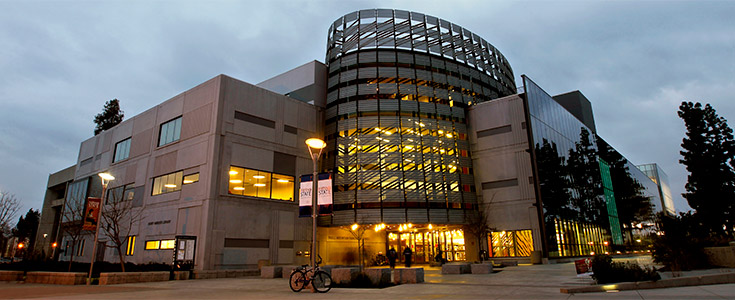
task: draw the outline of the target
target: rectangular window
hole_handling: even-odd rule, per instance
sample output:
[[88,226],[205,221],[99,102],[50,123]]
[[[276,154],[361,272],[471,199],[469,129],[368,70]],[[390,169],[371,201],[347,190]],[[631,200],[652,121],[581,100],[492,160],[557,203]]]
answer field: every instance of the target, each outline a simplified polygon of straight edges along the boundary
[[199,181],[199,173],[195,173],[193,174],[187,175],[183,177],[183,183],[184,185],[189,184],[191,184]]
[[496,257],[505,257],[530,256],[533,249],[533,244],[531,230],[519,230],[515,231],[511,231],[491,232],[488,236],[492,251],[491,256]]
[[124,253],[128,256],[133,256],[134,252],[134,251],[136,236],[128,236],[126,246],[126,253]]
[[108,189],[105,201],[106,204],[115,203],[122,201],[129,201],[133,200],[134,196],[134,190],[133,184],[128,184],[126,185]]
[[152,195],[156,195],[173,192],[181,190],[183,171],[177,172],[160,176],[153,179],[153,186]]
[[231,166],[229,173],[229,192],[230,194],[292,201],[294,196],[294,177],[286,175],[279,174]]
[[78,241],[77,242],[77,251],[76,255],[79,256],[83,256],[84,254],[84,252],[85,240],[80,240]]
[[161,240],[160,243],[160,249],[174,249],[175,244],[175,240],[173,239],[169,240]]
[[182,119],[183,118],[179,117],[175,119],[162,124],[160,128],[159,138],[159,142],[158,146],[162,146],[180,140],[181,126]]
[[146,244],[145,249],[148,250],[155,250],[159,249],[160,245],[160,241],[158,240],[154,240],[150,241],[146,241]]
[[122,141],[121,141],[116,144],[115,149],[113,163],[127,159],[129,156],[131,142],[131,138],[128,138]]

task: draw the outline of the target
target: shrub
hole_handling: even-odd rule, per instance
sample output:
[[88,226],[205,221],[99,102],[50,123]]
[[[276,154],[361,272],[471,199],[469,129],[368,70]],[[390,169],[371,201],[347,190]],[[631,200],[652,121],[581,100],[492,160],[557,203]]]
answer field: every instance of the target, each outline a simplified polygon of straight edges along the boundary
[[711,237],[707,232],[703,232],[696,217],[689,213],[676,216],[660,215],[658,221],[659,227],[664,233],[664,235],[658,236],[654,236],[652,247],[653,247],[652,255],[654,262],[662,264],[669,270],[674,271],[682,271],[700,268],[704,268],[708,266],[707,258],[703,251],[703,246],[714,245],[718,244],[715,237]]
[[602,284],[632,281],[647,281],[651,280],[655,281],[661,278],[660,276],[654,268],[646,268],[642,267],[637,264],[629,263],[613,262],[611,257],[608,255],[596,255],[593,259],[591,265],[593,273],[592,277],[595,279],[598,284]]

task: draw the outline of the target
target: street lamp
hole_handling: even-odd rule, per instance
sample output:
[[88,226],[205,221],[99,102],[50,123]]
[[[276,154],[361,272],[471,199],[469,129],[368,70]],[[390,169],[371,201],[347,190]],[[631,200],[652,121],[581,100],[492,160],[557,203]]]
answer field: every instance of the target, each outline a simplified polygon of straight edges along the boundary
[[97,249],[99,230],[101,217],[103,206],[104,208],[106,192],[109,182],[115,179],[115,177],[108,173],[100,173],[97,175],[101,178],[102,186],[103,186],[101,199],[100,200],[100,205],[98,215],[98,221],[96,225],[95,231],[95,235],[89,272],[88,276],[87,285],[91,285],[91,279],[93,267],[96,257],[96,247]]
[[308,147],[313,163],[313,168],[312,201],[312,237],[311,258],[311,263],[312,267],[316,267],[316,248],[317,224],[318,206],[317,202],[318,184],[318,159],[326,145],[326,144],[323,140],[316,138],[310,138],[305,141]]

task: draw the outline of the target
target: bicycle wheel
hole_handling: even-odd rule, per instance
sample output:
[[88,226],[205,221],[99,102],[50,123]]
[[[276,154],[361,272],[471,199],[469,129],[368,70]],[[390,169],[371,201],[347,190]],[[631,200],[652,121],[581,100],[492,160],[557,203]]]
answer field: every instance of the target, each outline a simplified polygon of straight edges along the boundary
[[306,283],[305,273],[299,270],[294,270],[291,275],[290,277],[289,284],[293,292],[299,292],[305,287]]
[[331,276],[327,273],[323,271],[319,271],[318,270],[312,279],[312,284],[317,292],[321,293],[325,293],[329,291],[331,288],[332,281]]

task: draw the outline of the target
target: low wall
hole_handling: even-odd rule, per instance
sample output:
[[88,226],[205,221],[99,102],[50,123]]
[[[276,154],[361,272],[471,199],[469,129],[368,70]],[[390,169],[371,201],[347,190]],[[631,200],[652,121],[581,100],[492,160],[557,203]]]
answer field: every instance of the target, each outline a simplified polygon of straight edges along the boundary
[[21,281],[23,280],[24,272],[22,271],[0,271],[0,281]]
[[99,285],[123,284],[126,283],[151,282],[160,281],[168,281],[170,276],[170,271],[158,271],[156,272],[109,272],[100,274]]
[[25,282],[28,283],[56,284],[63,285],[77,285],[86,284],[86,280],[89,274],[85,273],[56,272],[55,272],[27,272]]
[[703,252],[707,255],[709,264],[716,266],[735,268],[735,246],[731,245],[732,246],[720,247],[705,247]]
[[605,292],[613,290],[621,291],[626,290],[653,289],[702,285],[725,284],[735,283],[735,273],[726,273],[724,274],[715,274],[692,277],[681,277],[668,279],[664,279],[656,281],[631,282],[627,282],[611,284],[569,288],[561,288],[559,292],[570,294],[578,293],[601,292]]
[[228,269],[226,270],[196,270],[192,271],[194,279],[206,279],[227,278],[231,278],[251,276],[259,276],[261,272],[257,269]]

